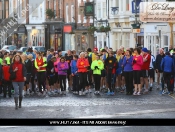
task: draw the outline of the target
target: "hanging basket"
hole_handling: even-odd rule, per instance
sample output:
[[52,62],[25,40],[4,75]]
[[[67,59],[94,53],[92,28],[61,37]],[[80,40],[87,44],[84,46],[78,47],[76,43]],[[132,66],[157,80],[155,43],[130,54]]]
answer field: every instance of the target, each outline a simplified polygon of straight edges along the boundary
[[108,25],[106,28],[105,26],[105,32],[107,32],[111,31],[111,29]]

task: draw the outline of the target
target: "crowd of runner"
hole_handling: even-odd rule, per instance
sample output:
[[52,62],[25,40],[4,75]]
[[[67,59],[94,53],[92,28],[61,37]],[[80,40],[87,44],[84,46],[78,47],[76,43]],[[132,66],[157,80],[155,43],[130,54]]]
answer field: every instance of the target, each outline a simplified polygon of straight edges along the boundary
[[[159,53],[155,58],[147,48],[131,48],[125,49],[122,47],[114,52],[112,48],[106,48],[98,50],[97,48],[94,48],[93,51],[89,48],[85,52],[81,52],[78,54],[74,51],[68,50],[66,54],[62,57],[62,50],[55,51],[52,49],[48,50],[47,53],[43,53],[36,51],[30,48],[24,53],[15,51],[10,53],[6,52],[0,52],[0,94],[3,94],[3,97],[6,98],[6,96],[11,97],[14,91],[14,96],[16,107],[17,109],[18,101],[19,99],[19,107],[21,107],[21,103],[23,96],[28,96],[36,94],[39,96],[50,96],[59,94],[62,95],[66,95],[66,91],[70,91],[74,94],[79,95],[85,95],[89,93],[92,93],[92,89],[95,88],[94,94],[99,96],[102,92],[108,95],[116,95],[117,92],[126,93],[126,95],[140,95],[149,93],[149,91],[152,91],[153,86],[153,82],[157,82],[156,89],[162,88],[161,94],[165,94],[165,85],[168,90],[168,94],[173,94],[174,88],[175,56],[175,49],[165,53],[163,49],[159,49]],[[155,72],[157,75],[157,80],[155,80]]]

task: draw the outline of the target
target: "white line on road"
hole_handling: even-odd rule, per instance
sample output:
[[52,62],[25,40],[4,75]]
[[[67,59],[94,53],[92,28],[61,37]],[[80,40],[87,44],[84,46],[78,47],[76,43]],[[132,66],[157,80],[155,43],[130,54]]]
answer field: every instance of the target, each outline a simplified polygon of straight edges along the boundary
[[90,132],[100,132],[112,130],[119,129],[127,128],[128,127],[133,127],[131,126],[126,126],[122,127],[118,127],[106,129],[99,130],[93,131]]
[[11,128],[18,127],[20,126],[0,126],[0,128]]
[[91,116],[77,117],[80,118],[114,118],[120,116],[136,115],[141,114],[149,114],[156,113],[171,112],[175,112],[175,108],[172,108],[168,109],[161,109],[147,110],[137,111],[122,113],[117,113],[113,115],[97,115]]

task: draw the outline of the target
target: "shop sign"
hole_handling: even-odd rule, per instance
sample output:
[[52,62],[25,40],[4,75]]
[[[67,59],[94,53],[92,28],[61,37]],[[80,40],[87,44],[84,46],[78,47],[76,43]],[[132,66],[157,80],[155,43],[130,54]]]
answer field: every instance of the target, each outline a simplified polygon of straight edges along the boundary
[[133,33],[140,33],[140,29],[133,29]]
[[94,16],[94,3],[92,2],[89,2],[85,3],[85,16]]

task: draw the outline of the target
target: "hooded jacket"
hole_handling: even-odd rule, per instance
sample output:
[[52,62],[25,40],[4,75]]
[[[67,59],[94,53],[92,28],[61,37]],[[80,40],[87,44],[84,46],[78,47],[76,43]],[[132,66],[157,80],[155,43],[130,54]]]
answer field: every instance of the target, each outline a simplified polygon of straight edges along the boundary
[[167,55],[162,59],[161,64],[161,70],[164,72],[174,72],[174,63],[172,58],[168,55]]
[[[96,74],[101,75],[101,72],[104,68],[104,63],[100,60],[94,60],[91,65],[91,69],[93,70],[93,74]],[[96,65],[98,68],[99,69],[95,69]]]
[[69,68],[68,63],[66,62],[59,62],[57,66],[58,71],[58,75],[67,75],[67,71]]

